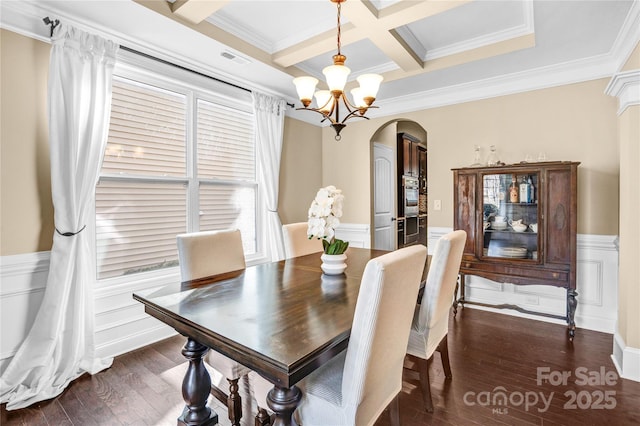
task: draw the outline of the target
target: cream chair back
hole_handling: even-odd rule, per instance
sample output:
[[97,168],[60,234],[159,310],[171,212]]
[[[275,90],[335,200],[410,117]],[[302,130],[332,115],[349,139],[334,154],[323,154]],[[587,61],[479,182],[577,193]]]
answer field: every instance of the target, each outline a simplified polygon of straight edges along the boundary
[[241,270],[246,267],[240,230],[204,231],[177,235],[177,242],[181,276],[182,281],[187,281],[232,271]]
[[422,245],[415,245],[398,250],[370,260],[365,269],[358,296],[350,339],[345,360],[342,385],[343,409],[347,411],[355,410],[355,424],[362,425],[373,424],[380,414],[401,390],[403,366],[412,318],[428,250]]
[[466,239],[466,231],[458,230],[447,234],[438,240],[431,261],[419,313],[418,327],[420,332],[424,332],[428,329],[432,329],[439,324],[443,325],[439,336],[429,336],[436,346],[448,331],[448,316],[453,301],[455,289]]
[[315,239],[309,239],[307,235],[308,224],[305,222],[300,222],[283,225],[282,229],[283,233],[285,249],[285,254],[286,258],[290,258],[314,253],[323,252],[323,246],[321,240]]

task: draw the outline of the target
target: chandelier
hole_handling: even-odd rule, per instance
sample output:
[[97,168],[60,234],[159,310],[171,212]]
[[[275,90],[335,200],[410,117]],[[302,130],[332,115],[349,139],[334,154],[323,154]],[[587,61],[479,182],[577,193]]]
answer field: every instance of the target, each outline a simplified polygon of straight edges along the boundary
[[[315,90],[318,80],[309,76],[298,77],[293,80],[299,97],[304,107],[297,109],[318,112],[323,116],[322,122],[329,120],[336,134],[335,139],[341,140],[340,132],[346,126],[345,122],[352,118],[363,118],[368,119],[365,114],[369,108],[378,108],[371,105],[374,101],[383,77],[376,74],[361,74],[357,79],[360,86],[351,90],[352,101],[350,102],[344,91],[345,84],[350,73],[350,69],[344,65],[346,58],[341,52],[341,25],[340,21],[341,5],[345,0],[329,0],[337,5],[337,54],[333,56],[333,65],[325,67],[323,70],[329,90]],[[340,102],[344,105],[346,115],[341,119]],[[317,107],[310,107],[313,95],[315,96]]]

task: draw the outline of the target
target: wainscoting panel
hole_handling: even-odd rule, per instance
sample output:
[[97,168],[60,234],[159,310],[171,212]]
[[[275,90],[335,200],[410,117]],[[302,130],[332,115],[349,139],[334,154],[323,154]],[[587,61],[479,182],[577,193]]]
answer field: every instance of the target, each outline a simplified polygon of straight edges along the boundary
[[5,371],[6,361],[12,358],[31,327],[41,303],[46,285],[49,261],[49,252],[34,253],[1,257],[0,269],[0,322],[1,326],[0,353],[0,371]]
[[125,276],[115,279],[101,282],[95,293],[96,330],[95,337],[97,354],[101,357],[109,357],[121,354],[176,334],[175,330],[145,313],[143,304],[133,299],[133,293],[139,293],[152,292],[157,289],[170,285],[179,286],[180,278],[178,267],[141,274],[142,276]]
[[[95,335],[97,356],[102,357],[112,357],[176,334],[174,330],[146,314],[142,305],[131,297],[134,292],[150,291],[171,283],[179,283],[179,273],[177,268],[172,269],[148,274],[142,279],[134,280],[130,277],[124,277],[101,284],[94,289],[96,331]],[[0,372],[4,370],[31,328],[44,294],[48,272],[50,252],[38,252],[29,254],[1,257],[0,315],[2,328],[0,346]]]
[[[578,307],[576,313],[576,327],[614,334],[617,318],[618,276],[618,254],[615,236],[584,235],[580,234],[577,238],[577,293]],[[560,315],[566,315],[566,289],[542,285],[528,286],[519,286],[507,283],[501,284],[477,276],[466,276],[466,295],[468,300],[492,304],[514,304],[526,309],[538,312]],[[487,310],[556,323],[565,324],[562,320],[529,315],[510,310],[493,309],[469,305],[467,307]],[[438,239],[453,229],[449,228],[429,228],[428,247],[431,255]]]
[[371,243],[370,226],[367,224],[357,224],[341,223],[336,230],[336,238],[349,242],[350,247],[365,248],[371,248]]
[[[99,356],[104,357],[116,356],[175,334],[174,330],[145,314],[143,306],[132,298],[132,293],[148,291],[173,283],[179,283],[179,272],[177,268],[145,274],[144,278],[123,277],[100,283],[94,290],[96,327],[96,349]],[[29,254],[2,257],[0,265],[0,313],[1,317],[0,372],[4,368],[24,339],[32,324],[44,294],[49,264],[49,251]],[[577,287],[579,303],[576,318],[576,326],[614,334],[617,315],[618,255],[614,236],[578,235],[578,264]],[[469,277],[466,290],[470,300],[492,303],[513,303],[532,310],[560,314],[564,314],[565,290],[546,286],[520,286],[499,283],[476,277]],[[363,224],[341,224],[337,231],[337,237],[349,241],[353,247],[371,248],[370,226]],[[445,228],[429,228],[428,248],[431,254],[438,238],[452,230]],[[508,310],[494,310],[498,312],[521,316],[528,315]],[[562,323],[561,321],[532,315],[534,319]]]

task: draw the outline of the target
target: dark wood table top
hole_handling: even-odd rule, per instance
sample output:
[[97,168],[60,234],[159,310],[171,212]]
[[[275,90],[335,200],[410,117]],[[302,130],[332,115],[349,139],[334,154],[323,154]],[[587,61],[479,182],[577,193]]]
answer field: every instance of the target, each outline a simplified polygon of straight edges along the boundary
[[218,351],[259,373],[274,383],[289,388],[345,348],[348,342],[361,279],[367,262],[386,251],[352,248],[347,250],[347,268],[344,275],[335,277],[324,276],[320,268],[320,253],[249,267],[244,270],[165,287],[160,290],[134,293],[133,297],[145,305],[146,312],[172,327],[182,334]]

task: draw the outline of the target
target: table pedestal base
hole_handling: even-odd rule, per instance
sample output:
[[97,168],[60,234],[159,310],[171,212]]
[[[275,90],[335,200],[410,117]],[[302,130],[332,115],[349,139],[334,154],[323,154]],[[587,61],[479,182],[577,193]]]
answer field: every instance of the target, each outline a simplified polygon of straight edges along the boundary
[[181,416],[177,420],[177,425],[180,426],[211,426],[218,425],[218,416],[216,412],[211,409],[210,412],[209,418],[205,419],[200,423],[189,423],[185,422],[185,417],[189,412],[186,406]]
[[275,414],[275,420],[272,426],[298,426],[293,416],[293,413],[298,405],[302,397],[300,389],[295,385],[290,388],[281,388],[276,386],[267,394],[267,404]]
[[209,426],[218,424],[218,415],[206,405],[211,388],[211,379],[202,359],[208,350],[207,347],[189,337],[182,351],[183,356],[189,360],[189,364],[183,380],[182,389],[183,398],[186,404],[184,411],[177,421],[178,426]]

